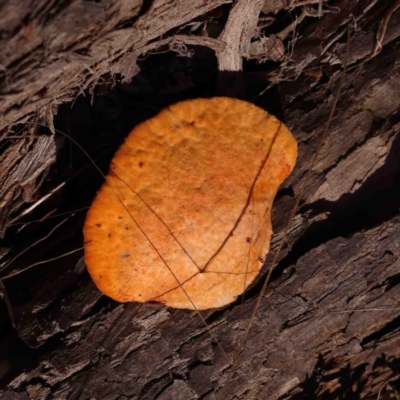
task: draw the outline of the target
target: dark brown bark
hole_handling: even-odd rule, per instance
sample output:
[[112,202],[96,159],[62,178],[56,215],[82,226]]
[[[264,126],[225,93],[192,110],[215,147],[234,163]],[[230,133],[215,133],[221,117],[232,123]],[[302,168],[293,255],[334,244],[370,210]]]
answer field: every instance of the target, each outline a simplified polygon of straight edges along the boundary
[[[216,339],[231,359],[235,355],[273,254],[277,248],[288,216],[301,187],[337,91],[346,50],[346,23],[352,23],[349,68],[372,55],[379,25],[390,6],[387,2],[342,0],[323,5],[320,19],[318,5],[295,9],[307,14],[296,30],[300,34],[295,42],[286,28],[293,22],[286,10],[273,14],[279,2],[265,3],[262,18],[275,16],[277,20],[263,31],[265,37],[280,37],[270,58],[275,61],[283,42],[287,57],[261,66],[247,61],[242,72],[217,74],[216,63],[227,65],[222,39],[231,6],[218,7],[227,1],[151,2],[145,6],[116,0],[108,8],[97,2],[38,2],[31,10],[4,0],[1,20],[4,75],[0,105],[4,134],[11,136],[0,160],[0,217],[4,234],[0,270],[16,321],[13,329],[4,304],[1,314],[0,372],[3,384],[0,399],[214,399],[224,386],[224,399],[376,399],[383,384],[400,373],[400,260],[400,55],[400,9],[393,13],[388,24],[382,52],[365,64],[349,70],[330,129],[269,285],[258,310],[236,372],[227,383],[230,364],[196,313],[148,304],[118,304],[100,295],[87,274],[81,252],[33,267],[11,278],[6,275],[82,247],[81,228],[85,212],[49,219],[44,216],[88,206],[102,178],[81,151],[61,135],[47,135],[34,125],[35,121],[68,133],[86,149],[104,171],[115,148],[132,126],[171,103],[184,98],[211,95],[231,90],[278,115],[290,127],[300,144],[297,166],[278,194],[273,210],[274,236],[264,272],[246,294],[245,299],[223,309],[201,312]],[[240,31],[254,44],[247,49],[241,36],[240,55],[265,60],[269,55],[259,53],[262,36],[248,33],[249,16]],[[192,58],[179,57],[170,52],[140,59],[140,53],[166,45],[184,55],[193,50]],[[54,105],[73,100],[80,90],[91,89],[93,98],[79,96],[73,106],[61,106],[53,123]],[[208,26],[188,35],[188,28],[173,30],[187,23],[208,20]],[[395,378],[382,392],[381,399],[400,388]],[[51,192],[55,192],[25,215],[20,215],[30,206]],[[15,256],[45,236],[49,236],[12,262]],[[130,80],[132,69],[142,68],[129,84],[117,79]],[[258,97],[266,84],[273,87]]]

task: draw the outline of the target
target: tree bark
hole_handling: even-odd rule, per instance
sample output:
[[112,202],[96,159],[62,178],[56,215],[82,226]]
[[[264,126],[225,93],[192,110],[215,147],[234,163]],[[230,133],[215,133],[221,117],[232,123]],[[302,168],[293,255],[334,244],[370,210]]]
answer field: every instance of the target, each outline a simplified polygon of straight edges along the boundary
[[[394,6],[399,2],[338,0],[334,4],[316,1],[298,8],[294,2],[254,2],[247,15],[238,14],[242,1],[177,1],[131,2],[115,0],[108,4],[88,1],[56,2],[41,1],[25,6],[4,0],[0,14],[2,82],[0,104],[4,148],[0,160],[0,228],[3,235],[0,270],[10,307],[0,309],[2,319],[0,353],[1,399],[214,399],[223,392],[223,399],[369,399],[398,394],[400,358],[400,260],[400,78],[400,10]],[[103,178],[88,160],[87,153],[105,173],[112,153],[133,126],[178,99],[220,94],[219,80],[225,82],[241,80],[240,95],[278,115],[292,131],[300,145],[296,169],[280,189],[273,207],[274,235],[263,272],[241,300],[226,308],[201,312],[218,344],[196,313],[150,304],[117,304],[99,293],[86,271],[81,252],[84,211],[72,211],[88,206]],[[230,376],[230,368],[290,214],[331,111],[346,56],[346,24],[351,33],[346,80],[325,141],[265,293],[256,314],[236,371]],[[379,40],[384,45],[380,54],[373,55]],[[142,55],[156,49],[164,54]],[[386,21],[385,36],[379,36]],[[77,141],[87,154],[72,141]]]

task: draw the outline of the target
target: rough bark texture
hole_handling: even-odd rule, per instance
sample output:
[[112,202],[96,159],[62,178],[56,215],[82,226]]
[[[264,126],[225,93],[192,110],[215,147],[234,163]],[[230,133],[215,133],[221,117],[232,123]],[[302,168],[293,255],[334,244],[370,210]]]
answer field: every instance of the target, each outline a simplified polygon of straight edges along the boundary
[[129,76],[130,72],[125,69],[135,69],[137,52],[153,39],[157,38],[174,28],[183,25],[230,0],[209,1],[205,0],[157,1],[151,2],[149,9],[141,16],[142,1],[115,0],[105,3],[86,1],[63,1],[55,3],[42,0],[23,6],[15,2],[7,1],[3,2],[0,24],[0,31],[6,32],[0,45],[3,50],[0,61],[3,71],[3,83],[0,107],[2,114],[0,129],[16,123],[25,121],[33,114],[46,115],[49,108],[66,101],[71,101],[84,90],[96,86],[101,75],[120,73]]
[[[96,2],[37,2],[33,5],[16,7],[15,2],[3,1],[1,14],[3,82],[0,108],[9,139],[0,160],[1,223],[5,233],[1,254],[1,275],[11,303],[15,324],[12,328],[5,305],[1,311],[0,372],[3,384],[0,399],[214,399],[224,385],[224,399],[376,399],[385,381],[394,378],[381,392],[381,399],[397,393],[400,368],[400,213],[400,9],[393,14],[387,27],[382,53],[358,68],[350,69],[325,143],[291,227],[272,280],[258,310],[236,372],[227,383],[230,364],[196,313],[156,305],[118,304],[102,296],[91,282],[79,252],[33,267],[11,278],[6,275],[81,247],[84,212],[48,219],[49,215],[69,212],[88,205],[102,179],[83,153],[63,136],[47,136],[14,123],[43,120],[50,129],[66,131],[86,149],[105,172],[113,151],[132,126],[168,104],[184,98],[216,94],[216,56],[225,50],[223,36],[231,6],[223,6],[204,17],[200,16],[228,1],[157,1],[145,4],[116,0],[107,6]],[[388,8],[387,2],[340,0],[299,9],[290,5],[264,4],[265,15],[261,14],[252,49],[268,48],[266,38],[284,37],[294,15],[308,13],[296,30],[301,36],[285,41],[286,53],[280,64],[257,65],[246,61],[243,70],[244,96],[283,118],[299,142],[299,157],[295,171],[279,191],[273,210],[274,237],[264,273],[281,237],[287,219],[329,115],[339,83],[346,45],[346,23],[353,23],[349,66],[354,66],[373,52],[379,24]],[[247,292],[244,300],[222,309],[201,313],[229,358],[234,356],[262,285],[262,276]],[[142,50],[159,48],[154,39],[191,58],[182,58],[168,52],[138,60],[142,70],[129,84],[119,84],[102,97],[95,87],[117,73],[128,76]],[[61,107],[53,123],[54,104],[75,99],[79,88],[94,90],[93,99],[79,97],[73,106]],[[193,26],[203,32],[199,42],[186,37]],[[270,28],[260,28],[267,18],[277,17]],[[251,49],[239,45],[241,55],[251,57]],[[249,41],[253,34],[248,34],[249,15],[242,27]],[[37,204],[30,214],[20,216],[25,208]],[[42,204],[34,203],[53,192]],[[170,31],[191,21],[191,26]],[[257,96],[270,83],[273,88]],[[25,137],[14,140],[20,129]],[[46,239],[30,248],[40,238]]]

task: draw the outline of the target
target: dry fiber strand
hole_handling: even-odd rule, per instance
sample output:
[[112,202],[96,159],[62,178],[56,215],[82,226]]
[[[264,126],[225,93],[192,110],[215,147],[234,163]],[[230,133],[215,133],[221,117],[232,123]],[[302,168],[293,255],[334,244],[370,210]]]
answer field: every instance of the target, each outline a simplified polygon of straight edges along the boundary
[[285,125],[262,109],[246,102],[230,98],[217,98],[188,100],[166,108],[157,115],[134,128],[112,160],[109,173],[88,213],[84,228],[86,265],[95,283],[103,293],[120,302],[136,301],[140,302],[157,301],[172,307],[204,310],[221,307],[234,301],[256,277],[262,266],[262,259],[268,251],[271,234],[271,207],[278,188],[294,167],[297,155],[297,142]]

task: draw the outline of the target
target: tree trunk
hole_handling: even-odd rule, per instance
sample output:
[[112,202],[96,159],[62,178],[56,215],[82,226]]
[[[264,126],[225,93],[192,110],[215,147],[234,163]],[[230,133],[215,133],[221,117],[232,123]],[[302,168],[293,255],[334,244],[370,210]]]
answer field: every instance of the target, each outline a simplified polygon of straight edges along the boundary
[[[0,233],[3,238],[0,256],[0,291],[5,301],[0,303],[0,355],[1,399],[215,399],[374,399],[400,395],[400,303],[400,187],[400,2],[379,0],[296,1],[238,1],[232,5],[229,0],[133,1],[38,1],[31,4],[5,0],[0,3],[1,82]],[[300,145],[296,169],[280,188],[273,207],[274,234],[264,270],[242,299],[225,308],[201,312],[207,328],[196,312],[170,309],[158,304],[117,303],[102,295],[91,281],[83,261],[82,226],[86,210],[103,180],[94,163],[105,173],[113,153],[131,128],[177,100],[222,94],[245,98],[273,113],[289,127]],[[261,288],[285,229],[288,218],[305,184],[305,190],[265,294]],[[310,165],[340,88],[341,94],[315,166]],[[259,295],[261,300],[237,364],[232,366]],[[343,67],[347,66],[346,80],[341,82]]]

